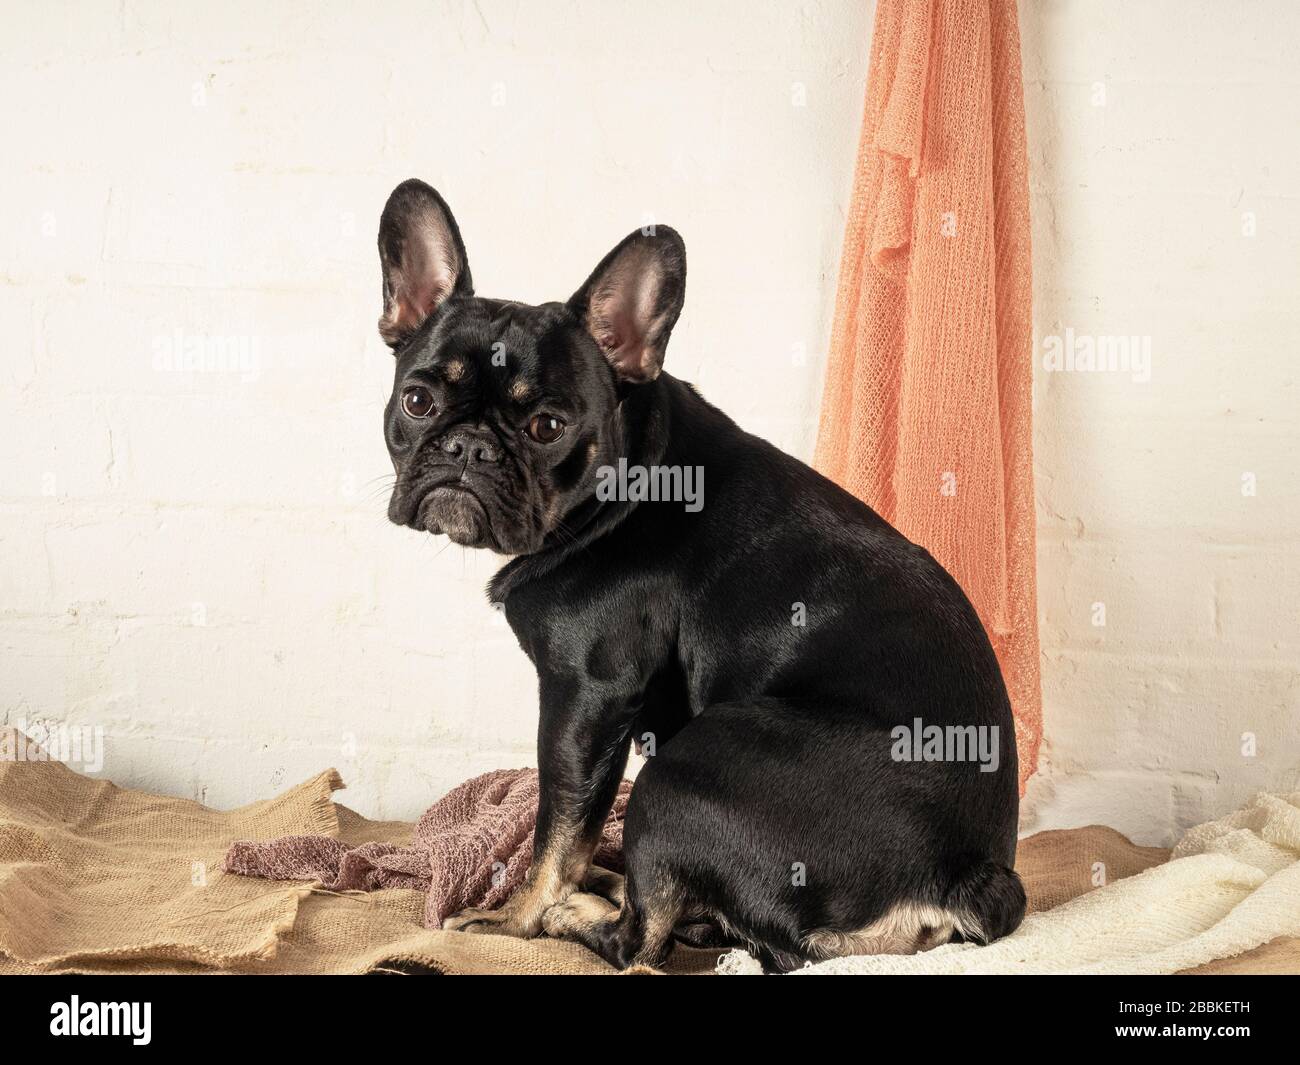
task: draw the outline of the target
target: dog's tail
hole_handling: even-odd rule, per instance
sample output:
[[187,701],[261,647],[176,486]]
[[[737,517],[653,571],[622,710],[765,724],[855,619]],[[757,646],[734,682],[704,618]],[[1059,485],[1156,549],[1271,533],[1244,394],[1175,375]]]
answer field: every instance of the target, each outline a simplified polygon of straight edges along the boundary
[[961,939],[984,945],[992,942],[1012,932],[1021,924],[1026,908],[1026,896],[1019,876],[1013,870],[983,858],[968,866],[952,882],[945,898],[945,907],[952,915]]

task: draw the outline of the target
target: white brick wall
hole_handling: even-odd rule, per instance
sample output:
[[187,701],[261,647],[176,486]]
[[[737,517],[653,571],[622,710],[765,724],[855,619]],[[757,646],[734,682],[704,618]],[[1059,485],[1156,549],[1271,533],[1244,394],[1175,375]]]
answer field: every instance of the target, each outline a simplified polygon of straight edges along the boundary
[[[1036,425],[1040,601],[1046,729],[1045,770],[1030,786],[1024,829],[1093,822],[1111,824],[1145,842],[1169,842],[1181,827],[1227,811],[1261,788],[1300,787],[1300,490],[1294,472],[1300,437],[1294,337],[1299,333],[1300,142],[1282,131],[1295,126],[1300,75],[1300,9],[1284,0],[1233,5],[1197,1],[1149,3],[1021,3],[1035,245]],[[1142,335],[1151,337],[1150,381],[1137,384],[1131,374],[1044,372],[1042,340],[1070,329],[1088,335]],[[1257,755],[1242,756],[1243,733],[1255,733]],[[1255,474],[1258,494],[1243,496],[1242,476]],[[1105,627],[1093,625],[1094,603],[1105,604]]]
[[[515,4],[124,3],[8,5],[0,53],[6,211],[0,214],[0,714],[103,725],[108,739],[105,776],[222,805],[249,801],[331,763],[351,782],[347,800],[371,815],[409,817],[471,772],[531,761],[535,716],[532,670],[481,593],[494,561],[386,526],[381,415],[392,361],[373,331],[379,293],[373,230],[387,190],[412,174],[438,185],[460,217],[480,292],[532,300],[565,297],[611,244],[649,215],[682,229],[691,251],[691,286],[668,362],[752,429],[809,456],[864,82],[871,11],[860,3],[587,5]],[[1152,379],[1038,373],[1041,598],[1048,740],[1045,767],[1026,804],[1025,828],[1104,820],[1149,841],[1233,804],[1254,787],[1296,784],[1297,617],[1294,340],[1299,151],[1293,136],[1298,14],[1286,0],[1225,9],[1214,3],[1076,2],[1023,6],[1036,239],[1037,334],[1150,334]],[[208,341],[244,358],[225,373],[168,370],[172,348]],[[1258,733],[1259,756],[1239,756],[1241,731]],[[1241,237],[1242,212],[1256,212],[1257,235]],[[1240,495],[1245,471],[1258,474],[1258,495]],[[1097,601],[1107,604],[1104,629],[1089,620]]]

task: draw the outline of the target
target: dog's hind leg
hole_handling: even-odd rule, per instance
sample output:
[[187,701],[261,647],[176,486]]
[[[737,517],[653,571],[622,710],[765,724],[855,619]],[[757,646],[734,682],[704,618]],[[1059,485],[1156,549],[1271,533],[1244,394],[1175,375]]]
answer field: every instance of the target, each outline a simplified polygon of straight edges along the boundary
[[604,898],[585,891],[572,894],[565,901],[550,908],[543,917],[543,929],[551,936],[579,942],[620,970],[635,965],[658,967],[665,961],[673,946],[673,930],[684,908],[672,891],[657,890],[650,898],[637,900],[635,891],[630,887],[619,908]]
[[[586,923],[585,918],[596,920],[611,920],[614,915],[608,908],[602,909],[598,903],[599,899],[608,900],[614,912],[622,907],[626,892],[626,882],[623,876],[598,866],[589,867],[580,892],[599,897],[595,900],[583,900],[577,896],[570,896],[575,902],[574,913],[563,914],[558,905],[551,922],[559,934],[573,938],[575,933],[567,929]],[[726,933],[720,925],[708,912],[698,908],[687,908],[673,930],[673,939],[688,946],[703,948],[718,948],[738,945],[740,940]]]
[[868,926],[850,931],[819,929],[806,936],[801,947],[811,960],[821,960],[859,954],[913,954],[953,941],[967,941],[985,945],[1016,930],[1023,917],[1027,902],[1020,879],[1013,871],[988,860],[978,860],[966,868],[948,888],[943,904],[901,901]]
[[625,877],[599,866],[591,865],[585,875],[581,888],[582,892],[598,895],[612,903],[616,908],[621,907],[625,896]]
[[542,921],[544,931],[551,937],[577,941],[595,950],[594,942],[598,934],[603,934],[604,926],[614,924],[621,910],[602,895],[585,890],[570,894],[563,902],[552,906],[544,913]]
[[802,951],[809,960],[818,961],[854,955],[889,954],[904,955],[918,953],[949,942],[959,922],[954,914],[934,905],[905,902],[894,906],[884,915],[867,926],[849,931],[821,929],[808,933],[802,944]]
[[675,927],[673,936],[676,941],[689,947],[702,948],[720,948],[741,945],[742,941],[726,932],[718,922],[706,919],[694,919],[689,915]]
[[946,906],[956,917],[956,931],[963,940],[984,944],[992,942],[1016,930],[1023,919],[1028,902],[1019,876],[1013,870],[989,860],[978,860],[967,867],[948,888]]

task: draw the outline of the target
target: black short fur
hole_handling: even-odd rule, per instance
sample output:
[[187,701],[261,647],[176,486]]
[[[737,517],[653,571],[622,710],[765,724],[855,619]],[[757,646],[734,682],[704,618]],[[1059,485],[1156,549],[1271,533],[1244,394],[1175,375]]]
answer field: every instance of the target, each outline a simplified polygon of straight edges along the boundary
[[[456,223],[419,218],[418,210],[447,211],[408,181],[384,221],[386,309],[416,270],[389,279],[392,262],[423,232],[452,233],[455,245],[439,262],[460,262],[464,274],[428,280],[438,299],[413,296],[418,327],[402,309],[387,314],[398,363],[386,431],[399,479],[389,511],[395,521],[514,554],[489,587],[539,674],[541,799],[536,844],[580,852],[600,831],[634,740],[652,736],[653,755],[636,781],[624,828],[627,898],[619,915],[582,938],[616,965],[660,960],[670,947],[662,923],[707,914],[778,969],[805,961],[811,933],[861,931],[900,904],[926,905],[962,914],[961,935],[988,941],[1014,930],[1023,915],[1025,896],[1013,872],[1018,802],[1014,728],[1005,687],[984,629],[960,587],[926,551],[903,537],[868,507],[802,463],[746,432],[689,386],[658,368],[684,292],[685,257],[679,236],[665,228],[627,238],[568,302],[532,307],[474,297]],[[693,513],[680,502],[600,502],[594,494],[596,470],[621,458],[641,466],[702,467],[705,505]],[[997,727],[999,768],[985,773],[975,761],[896,761],[891,728],[923,724]],[[564,438],[545,446],[528,437],[526,421],[540,410],[564,415]],[[407,416],[401,399],[413,381],[436,392],[436,414],[426,419]],[[591,303],[627,280],[641,275],[640,299]],[[537,918],[527,913],[509,930],[536,935]]]

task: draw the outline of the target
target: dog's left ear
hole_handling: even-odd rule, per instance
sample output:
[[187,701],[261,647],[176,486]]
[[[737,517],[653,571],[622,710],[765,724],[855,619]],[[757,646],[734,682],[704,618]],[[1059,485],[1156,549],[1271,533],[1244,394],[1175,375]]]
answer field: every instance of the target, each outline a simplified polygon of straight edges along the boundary
[[383,311],[378,323],[381,336],[394,349],[404,342],[451,296],[472,296],[473,287],[465,249],[457,223],[445,201],[432,187],[417,179],[408,179],[392,191],[381,216],[378,238],[382,275]]
[[654,380],[662,368],[667,342],[683,306],[686,271],[685,243],[675,230],[662,225],[632,233],[605,257],[569,302],[620,379],[634,384]]

